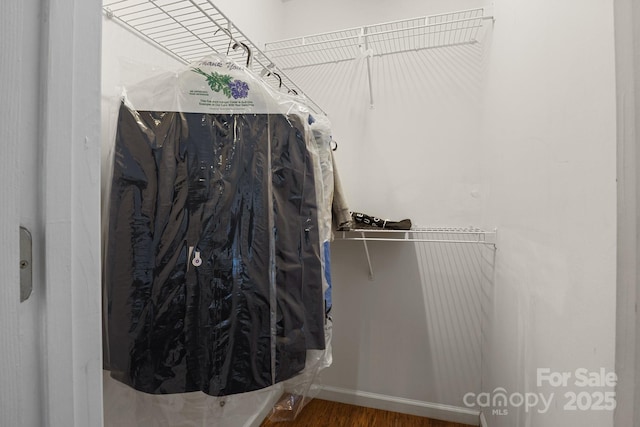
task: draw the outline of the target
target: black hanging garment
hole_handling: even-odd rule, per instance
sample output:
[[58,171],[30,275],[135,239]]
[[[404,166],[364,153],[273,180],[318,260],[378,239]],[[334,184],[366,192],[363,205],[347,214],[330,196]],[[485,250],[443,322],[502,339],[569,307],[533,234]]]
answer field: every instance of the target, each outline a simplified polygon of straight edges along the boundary
[[304,368],[307,349],[324,349],[324,314],[314,168],[305,140],[302,119],[295,115],[269,114],[215,114],[135,111],[122,104],[119,113],[109,213],[109,225],[105,272],[107,352],[111,376],[143,392],[158,394],[198,391],[220,396],[260,389],[295,376]]

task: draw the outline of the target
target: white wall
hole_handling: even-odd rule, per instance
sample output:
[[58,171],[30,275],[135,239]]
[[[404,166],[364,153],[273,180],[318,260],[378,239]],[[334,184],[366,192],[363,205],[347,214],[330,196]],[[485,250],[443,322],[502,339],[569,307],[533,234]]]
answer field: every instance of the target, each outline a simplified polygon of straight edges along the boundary
[[284,3],[288,0],[263,0],[259,1],[251,0],[217,0],[213,3],[257,46],[262,50],[266,42],[281,38],[287,33],[287,23],[284,17]]
[[[315,71],[293,70],[288,73],[330,114],[341,147],[337,154],[352,207],[390,217],[409,216],[421,225],[478,224],[499,229],[495,282],[488,297],[465,299],[464,294],[449,294],[454,317],[479,305],[482,311],[482,390],[489,392],[502,386],[510,393],[555,392],[555,402],[545,415],[508,407],[508,415],[488,415],[490,425],[612,425],[613,414],[608,411],[564,411],[565,392],[612,392],[612,388],[575,389],[571,380],[566,388],[553,389],[536,387],[537,368],[574,372],[579,369],[614,371],[616,248],[616,166],[615,91],[612,2],[537,2],[491,1],[497,21],[486,46],[483,66],[475,64],[477,52],[470,48],[426,52],[409,59],[403,56],[377,60],[373,70],[375,109],[367,111],[367,90],[361,63],[325,65]],[[361,272],[363,257],[355,244],[340,241],[334,245],[335,315],[335,363],[323,376],[327,385],[462,406],[460,390],[475,391],[473,382],[459,384],[465,363],[453,362],[458,371],[433,355],[448,341],[440,328],[452,318],[440,315],[441,324],[417,321],[421,315],[437,313],[439,283],[416,276],[410,248],[378,244],[373,251],[376,280],[368,283]],[[291,1],[287,11],[307,25],[292,30],[291,37],[432,12],[417,13],[414,2],[404,2],[392,12],[378,3],[327,4],[325,10],[333,10],[333,19],[303,1]],[[449,357],[474,356],[472,347],[447,348]],[[385,372],[397,358],[403,369],[396,375]],[[434,271],[434,263],[422,263],[417,255],[418,271]],[[416,287],[433,294],[415,304]],[[458,9],[457,4],[447,3],[448,10]],[[424,368],[436,359],[436,369]],[[435,346],[425,338],[437,336]],[[449,380],[439,381],[437,370]],[[400,117],[404,126],[393,127]],[[484,73],[481,81],[474,73]]]
[[479,143],[481,92],[481,49],[479,45],[455,46],[447,50],[434,50],[372,58],[371,65],[374,107],[370,109],[366,64],[364,60],[323,65],[284,71],[326,111],[333,125],[333,136],[339,145],[336,157],[352,209],[388,218],[410,218],[418,225],[478,225],[481,203],[476,196],[480,179],[480,161],[481,147]]
[[614,370],[616,271],[616,121],[613,23],[613,1],[552,1],[496,0],[495,7],[496,24],[488,53],[483,111],[483,137],[485,148],[484,223],[500,227],[493,304],[487,315],[489,333],[485,349],[484,383],[488,392],[502,386],[509,393],[555,393],[554,405],[546,414],[511,407],[507,416],[487,414],[490,426],[549,426],[612,425],[612,411],[566,411],[563,406],[570,402],[564,393],[613,391],[602,387],[575,388],[575,374],[570,378],[567,387],[536,387],[537,367],[574,373],[577,368]]

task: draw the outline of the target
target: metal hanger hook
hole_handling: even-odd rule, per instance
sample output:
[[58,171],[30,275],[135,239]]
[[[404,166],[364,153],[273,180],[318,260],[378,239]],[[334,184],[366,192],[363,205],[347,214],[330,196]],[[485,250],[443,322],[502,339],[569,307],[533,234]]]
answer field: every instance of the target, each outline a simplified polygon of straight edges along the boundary
[[236,41],[232,47],[234,50],[241,46],[245,51],[247,54],[246,67],[249,68],[252,58],[252,52],[249,46],[242,42],[238,42]]

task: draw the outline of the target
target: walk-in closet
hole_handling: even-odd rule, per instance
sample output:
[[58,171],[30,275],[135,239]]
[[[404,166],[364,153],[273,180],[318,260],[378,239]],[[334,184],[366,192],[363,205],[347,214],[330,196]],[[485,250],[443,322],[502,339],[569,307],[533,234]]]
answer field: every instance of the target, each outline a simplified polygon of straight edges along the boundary
[[631,0],[398,0],[111,0],[9,1],[0,5],[2,128],[6,149],[0,163],[3,196],[0,265],[7,284],[0,288],[0,371],[0,425],[20,427],[242,427],[307,426],[557,427],[576,426],[628,427],[638,425],[640,348],[638,257],[637,99],[640,7]]

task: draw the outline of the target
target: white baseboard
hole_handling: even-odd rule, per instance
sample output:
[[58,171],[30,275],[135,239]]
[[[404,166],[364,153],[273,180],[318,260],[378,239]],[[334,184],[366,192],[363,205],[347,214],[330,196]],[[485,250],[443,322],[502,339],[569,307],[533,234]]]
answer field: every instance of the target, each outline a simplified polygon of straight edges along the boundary
[[479,426],[481,413],[479,411],[461,407],[426,402],[360,391],[328,386],[324,386],[317,397],[321,399],[360,406],[403,413],[436,419],[446,421]]

